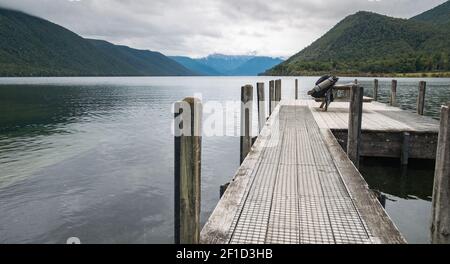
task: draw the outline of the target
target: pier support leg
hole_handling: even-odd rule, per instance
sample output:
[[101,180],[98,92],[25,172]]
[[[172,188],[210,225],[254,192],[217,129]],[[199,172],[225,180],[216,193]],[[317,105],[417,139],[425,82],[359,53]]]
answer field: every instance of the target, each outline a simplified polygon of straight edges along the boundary
[[432,214],[431,237],[433,244],[450,244],[450,103],[441,108],[441,116],[440,127],[437,151],[433,193],[432,208]]
[[269,115],[271,115],[275,108],[275,81],[273,80],[272,79],[269,83]]
[[258,111],[258,123],[259,133],[261,132],[264,127],[266,123],[266,110],[265,106],[266,106],[265,102],[265,98],[264,83],[257,83],[257,91]]
[[298,100],[298,79],[295,79],[295,100]]
[[226,191],[228,187],[230,184],[231,183],[227,183],[225,184],[220,186],[220,198],[222,198],[222,197]]
[[281,79],[275,81],[275,94],[276,106],[278,105],[281,100]]
[[376,101],[378,101],[378,94],[379,84],[379,80],[377,79],[375,79],[374,82],[373,98]]
[[252,126],[253,92],[253,86],[249,85],[241,87],[241,124],[240,147],[240,164],[242,164],[245,159],[250,151],[252,146],[252,135],[251,137],[252,130]]
[[199,99],[189,97],[180,102],[175,103],[175,123],[175,127],[174,131],[175,135],[175,180],[175,221],[174,225],[175,233],[175,244],[198,244],[200,237],[200,213],[201,175],[201,133],[202,105]]
[[420,115],[424,115],[425,98],[426,90],[426,83],[425,81],[421,81],[419,85],[419,91],[417,103],[417,113]]
[[408,165],[409,158],[410,140],[410,133],[408,132],[404,132],[403,135],[402,151],[401,156],[401,165],[405,167]]
[[392,80],[391,92],[390,99],[390,106],[397,106],[397,101],[396,97],[397,91],[397,80]]
[[353,85],[351,89],[350,97],[349,122],[347,148],[347,152],[348,156],[355,166],[355,167],[359,169],[360,145],[361,137],[362,115],[363,100],[364,88],[358,85]]

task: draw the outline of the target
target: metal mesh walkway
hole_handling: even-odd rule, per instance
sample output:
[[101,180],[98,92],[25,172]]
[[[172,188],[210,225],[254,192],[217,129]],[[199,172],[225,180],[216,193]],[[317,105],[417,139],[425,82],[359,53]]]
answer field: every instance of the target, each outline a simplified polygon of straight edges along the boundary
[[246,187],[245,195],[240,201],[227,235],[228,243],[250,243],[254,244],[265,243],[286,243],[290,244],[305,243],[371,243],[371,236],[356,208],[320,134],[319,128],[309,108],[304,106],[281,105],[278,114],[279,118],[275,118],[267,135],[267,140],[258,161],[250,173],[251,177]]

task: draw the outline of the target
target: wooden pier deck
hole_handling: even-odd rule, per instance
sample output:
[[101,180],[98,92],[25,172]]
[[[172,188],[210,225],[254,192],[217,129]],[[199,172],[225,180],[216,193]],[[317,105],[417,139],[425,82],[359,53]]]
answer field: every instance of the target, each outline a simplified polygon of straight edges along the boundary
[[[374,157],[400,158],[404,142],[404,134],[408,133],[408,145],[409,158],[424,159],[435,159],[438,138],[439,126],[439,121],[427,116],[418,115],[398,108],[377,102],[364,103],[362,118],[362,129],[361,156]],[[331,130],[345,151],[347,142],[349,103],[339,102],[332,103],[330,109],[326,112],[319,110],[316,103],[310,100],[306,100],[301,103],[308,105],[312,112],[319,127]]]
[[[341,146],[344,142],[339,142],[339,137],[347,128],[349,103],[333,103],[326,113],[317,109],[320,104],[310,100],[291,100],[281,102],[274,111],[222,198],[201,232],[201,243],[220,243],[257,244],[268,243],[309,244],[313,243],[326,244],[347,244],[402,243],[406,242],[385,211],[359,172],[349,159]],[[437,140],[438,122],[429,118],[408,113],[397,108],[374,102],[363,105],[363,137],[372,133],[391,133],[395,135],[408,132],[426,135],[426,141]],[[400,155],[401,149],[394,137],[377,143],[391,146],[391,156]],[[364,148],[364,144],[373,144],[363,140],[362,155],[389,156],[381,150],[377,153],[368,153],[368,148]],[[421,135],[416,143],[411,143],[412,153],[418,146],[419,140],[425,141]],[[412,157],[424,155],[423,151],[416,151]]]

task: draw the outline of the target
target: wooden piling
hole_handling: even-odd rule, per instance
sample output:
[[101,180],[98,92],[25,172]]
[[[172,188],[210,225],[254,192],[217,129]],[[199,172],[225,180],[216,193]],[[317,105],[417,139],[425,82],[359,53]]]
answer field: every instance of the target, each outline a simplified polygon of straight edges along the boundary
[[275,108],[275,81],[273,80],[272,79],[269,83],[269,114],[270,116]]
[[349,126],[348,130],[347,153],[348,156],[355,166],[357,168],[359,168],[360,148],[361,134],[362,117],[363,97],[364,91],[363,87],[354,84],[351,88],[350,99],[349,120],[348,124]]
[[266,123],[266,117],[265,98],[264,83],[257,83],[257,91],[258,111],[258,124],[259,132],[261,132],[264,127]]
[[374,82],[373,97],[374,101],[378,101],[378,94],[379,84],[379,80],[377,79],[375,79]]
[[298,100],[298,79],[295,79],[295,100]]
[[391,90],[390,101],[390,105],[393,106],[397,106],[397,101],[396,97],[397,93],[397,80],[392,80]]
[[220,189],[219,198],[223,198],[222,197],[226,191],[228,187],[230,184],[231,183],[227,183],[225,184],[220,186]]
[[439,135],[436,159],[436,166],[435,170],[433,194],[432,207],[432,214],[431,237],[433,244],[450,244],[450,103],[441,108],[441,117]]
[[425,81],[421,81],[419,85],[419,92],[417,102],[417,113],[420,115],[424,115],[425,98],[426,90],[426,83]]
[[402,151],[401,156],[401,165],[403,166],[407,166],[409,161],[410,140],[410,133],[408,132],[404,132],[403,135]]
[[174,224],[175,234],[175,244],[198,244],[200,239],[201,177],[201,133],[202,105],[199,99],[188,97],[182,101],[175,103],[175,127],[174,131],[175,135],[175,152],[175,165],[174,169],[175,175],[175,219]]
[[253,98],[253,86],[249,85],[241,87],[241,125],[240,148],[240,164],[242,164],[245,159],[250,151],[252,146],[252,138],[251,134],[252,130],[252,112],[253,106],[252,108]]
[[279,79],[275,81],[275,97],[276,105],[278,105],[281,100],[281,79]]

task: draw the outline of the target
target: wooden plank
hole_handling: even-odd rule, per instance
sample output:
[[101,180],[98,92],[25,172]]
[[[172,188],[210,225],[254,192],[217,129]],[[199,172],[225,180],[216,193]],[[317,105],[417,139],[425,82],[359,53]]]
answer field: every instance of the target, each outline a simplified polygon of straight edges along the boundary
[[[354,183],[363,179],[348,158],[336,161],[336,157],[346,156],[333,136],[334,142],[325,139],[323,130],[331,133],[329,129],[320,129],[315,121],[316,118],[306,103],[301,104],[283,101],[269,119],[268,124],[263,130],[261,134],[202,231],[201,236],[203,243],[381,243],[404,243],[403,239],[390,220],[374,195],[370,191],[364,181],[358,189],[349,189],[345,182]],[[352,175],[343,175],[342,170],[351,170]],[[360,202],[353,196],[363,196],[364,201]],[[283,105],[286,102],[293,105]],[[360,192],[353,194],[353,190]],[[387,235],[381,232],[388,231]],[[344,181],[344,176],[349,178]]]
[[406,241],[396,227],[383,208],[374,194],[370,189],[363,177],[353,165],[329,129],[322,129],[320,130],[327,146],[330,154],[349,192],[356,207],[357,207],[361,217],[364,221],[370,231],[371,235],[380,243],[387,244],[406,243]]
[[229,242],[231,237],[231,233],[229,233],[234,218],[239,209],[239,206],[241,202],[245,197],[247,189],[258,168],[263,155],[263,153],[272,137],[272,129],[277,128],[279,109],[277,106],[268,120],[268,125],[264,128],[247,157],[239,168],[229,185],[223,196],[203,228],[201,232],[201,243],[206,244],[225,244]]

